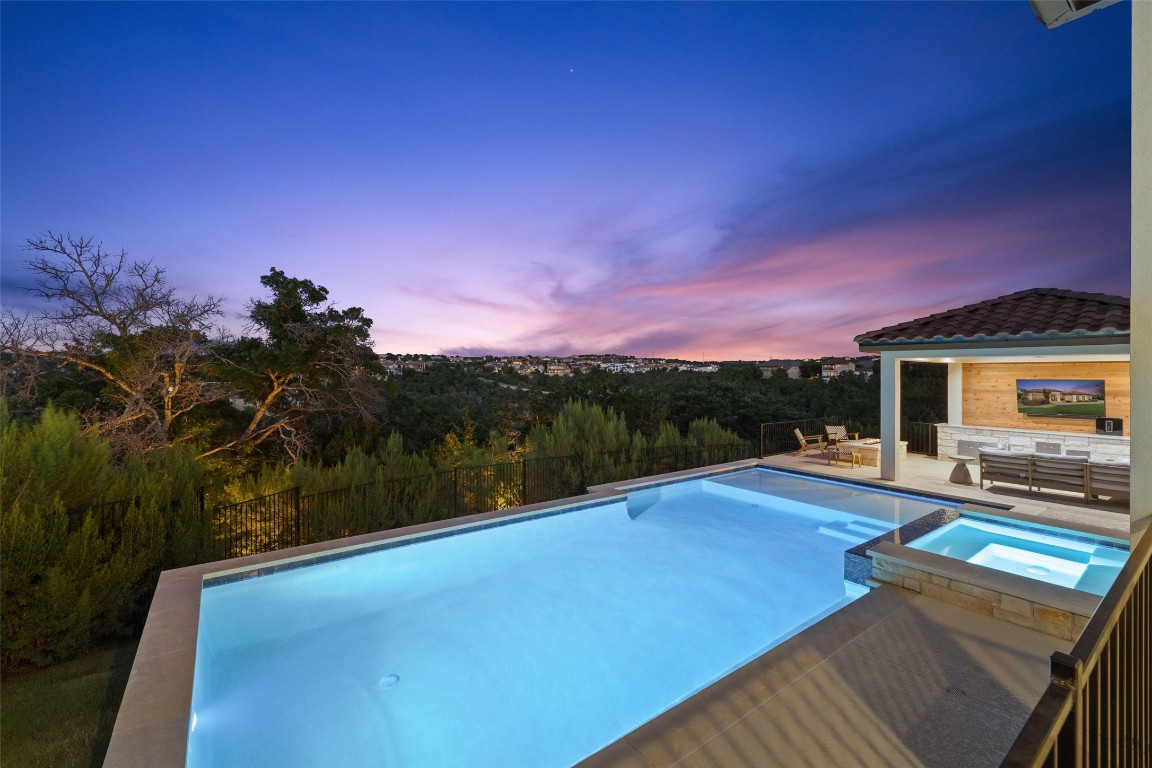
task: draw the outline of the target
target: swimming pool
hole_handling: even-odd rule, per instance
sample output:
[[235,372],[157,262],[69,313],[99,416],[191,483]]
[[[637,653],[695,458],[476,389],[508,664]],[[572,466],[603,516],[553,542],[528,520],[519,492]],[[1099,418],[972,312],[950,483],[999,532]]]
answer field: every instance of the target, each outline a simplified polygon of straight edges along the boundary
[[969,517],[962,517],[908,544],[909,547],[942,555],[1025,577],[1098,595],[1104,595],[1115,580],[1129,555],[1128,544],[1116,539],[1100,539],[1077,535],[1072,531],[1021,525]]
[[755,469],[632,492],[620,500],[560,510],[435,538],[409,540],[376,551],[283,570],[262,568],[257,578],[207,579],[201,595],[187,766],[380,765],[534,766],[576,763],[865,592],[843,580],[843,550],[943,506],[932,500],[864,491],[852,486]]

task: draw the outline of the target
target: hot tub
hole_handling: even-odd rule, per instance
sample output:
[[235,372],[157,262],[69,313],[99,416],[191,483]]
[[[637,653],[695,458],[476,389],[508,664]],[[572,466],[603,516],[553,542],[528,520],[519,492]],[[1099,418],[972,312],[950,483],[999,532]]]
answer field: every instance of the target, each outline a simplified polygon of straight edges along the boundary
[[1009,521],[964,516],[908,544],[910,548],[921,550],[1053,584],[1103,596],[1111,586],[1129,556],[1129,544],[1123,540],[1083,535],[1072,531]]

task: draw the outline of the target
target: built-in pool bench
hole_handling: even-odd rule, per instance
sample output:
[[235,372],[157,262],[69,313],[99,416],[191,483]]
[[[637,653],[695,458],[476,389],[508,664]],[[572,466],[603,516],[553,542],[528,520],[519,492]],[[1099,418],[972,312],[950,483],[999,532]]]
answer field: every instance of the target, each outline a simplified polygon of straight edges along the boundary
[[1130,462],[1120,459],[1109,461],[1090,459],[1086,457],[989,449],[979,451],[980,467],[980,488],[984,488],[984,482],[1026,485],[1030,493],[1037,490],[1061,490],[1082,493],[1086,503],[1090,503],[1094,498],[1107,497],[1112,500],[1127,499],[1130,489]]

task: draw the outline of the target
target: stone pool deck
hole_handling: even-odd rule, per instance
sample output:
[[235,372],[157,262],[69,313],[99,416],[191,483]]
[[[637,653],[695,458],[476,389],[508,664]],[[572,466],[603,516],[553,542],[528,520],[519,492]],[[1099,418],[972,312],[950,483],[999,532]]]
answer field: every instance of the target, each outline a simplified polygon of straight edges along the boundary
[[[924,768],[974,768],[998,766],[1048,683],[1049,656],[1055,651],[1069,652],[1073,643],[891,585],[884,585],[580,763],[580,768],[726,768],[734,766]],[[959,486],[947,482],[954,463],[912,455],[903,463],[900,482],[881,481],[877,467],[829,466],[822,457],[785,455],[762,459],[764,465],[1013,507],[1015,516],[1059,522],[1127,539],[1129,520],[1126,507],[1110,503],[1086,506],[1071,494],[1049,493],[1028,495],[1024,489],[978,486]]]
[[1069,651],[1072,644],[890,586],[882,586],[579,764],[581,768],[690,768],[750,766],[812,767],[846,766],[971,768],[998,765],[1047,684],[1047,659],[1054,650]]

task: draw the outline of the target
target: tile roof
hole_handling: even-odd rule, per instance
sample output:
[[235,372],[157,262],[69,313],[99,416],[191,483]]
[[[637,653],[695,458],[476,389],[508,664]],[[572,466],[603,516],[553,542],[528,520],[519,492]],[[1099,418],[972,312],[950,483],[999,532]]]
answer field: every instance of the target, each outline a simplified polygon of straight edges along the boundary
[[1130,298],[1067,290],[1038,288],[1026,290],[890,326],[856,336],[854,341],[862,347],[918,344],[990,342],[1128,336],[1130,329]]

